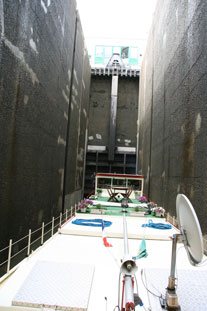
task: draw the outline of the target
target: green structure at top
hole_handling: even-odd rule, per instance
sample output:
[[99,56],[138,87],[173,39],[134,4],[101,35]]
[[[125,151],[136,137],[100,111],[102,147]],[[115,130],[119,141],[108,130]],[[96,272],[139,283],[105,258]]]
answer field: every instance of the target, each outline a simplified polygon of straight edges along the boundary
[[138,65],[138,60],[139,56],[137,47],[123,46],[119,46],[101,45],[96,45],[95,48],[95,54],[94,63],[96,64],[103,65],[107,65],[111,57],[114,53],[119,53],[123,61],[124,65],[129,66],[134,66]]

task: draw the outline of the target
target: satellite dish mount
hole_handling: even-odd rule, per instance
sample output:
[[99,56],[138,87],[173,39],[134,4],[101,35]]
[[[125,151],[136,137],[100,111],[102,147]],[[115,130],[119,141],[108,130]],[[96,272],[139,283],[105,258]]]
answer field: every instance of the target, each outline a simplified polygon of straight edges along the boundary
[[182,194],[178,194],[176,200],[176,209],[178,220],[178,226],[180,230],[180,234],[174,234],[172,238],[172,245],[171,268],[170,275],[168,281],[168,286],[166,290],[166,309],[169,310],[181,310],[181,309],[178,303],[178,299],[176,291],[176,281],[175,274],[176,260],[176,256],[177,242],[181,242],[184,244],[190,263],[193,265],[199,264],[202,260],[203,256],[203,243],[202,234],[197,216],[191,203],[186,196]]

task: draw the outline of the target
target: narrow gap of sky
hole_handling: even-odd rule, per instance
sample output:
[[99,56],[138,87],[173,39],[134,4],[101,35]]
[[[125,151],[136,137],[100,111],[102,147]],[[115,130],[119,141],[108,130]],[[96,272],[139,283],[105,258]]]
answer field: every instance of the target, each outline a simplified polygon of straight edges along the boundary
[[77,0],[77,6],[79,11],[87,47],[91,40],[95,41],[100,39],[104,40],[111,39],[124,41],[125,39],[130,40],[146,41],[150,29],[157,0],[93,0]]

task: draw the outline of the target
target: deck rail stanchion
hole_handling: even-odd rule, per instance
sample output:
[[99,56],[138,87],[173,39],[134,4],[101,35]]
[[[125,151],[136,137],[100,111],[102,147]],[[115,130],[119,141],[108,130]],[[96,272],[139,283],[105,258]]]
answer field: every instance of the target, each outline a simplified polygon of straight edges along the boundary
[[43,245],[44,241],[44,221],[42,224],[41,238],[41,245]]
[[60,220],[59,225],[61,228],[62,220],[62,211],[60,214]]
[[10,239],[9,244],[8,258],[7,269],[7,273],[9,273],[10,269],[11,254],[12,248],[12,239]]
[[66,215],[65,219],[67,222],[68,214],[68,209],[66,209]]
[[73,207],[71,205],[71,218],[72,216],[72,211]]
[[75,202],[75,213],[76,215],[77,204]]
[[127,212],[126,210],[128,206],[128,199],[124,198],[121,203],[123,215],[123,225],[124,245],[124,256],[122,262],[121,271],[124,276],[125,286],[124,290],[125,294],[125,302],[126,310],[128,310],[130,305],[130,310],[135,310],[134,299],[133,280],[133,276],[136,272],[137,268],[135,261],[133,260],[129,254],[128,237],[127,228],[126,217],[125,213]]
[[28,240],[27,254],[28,257],[30,255],[30,251],[31,239],[31,229],[29,229]]
[[52,238],[54,231],[54,216],[52,219],[52,223],[51,236]]

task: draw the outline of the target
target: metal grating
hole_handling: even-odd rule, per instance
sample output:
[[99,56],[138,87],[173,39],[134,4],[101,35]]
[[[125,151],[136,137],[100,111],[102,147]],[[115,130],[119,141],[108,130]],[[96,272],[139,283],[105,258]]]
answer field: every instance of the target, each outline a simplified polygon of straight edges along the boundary
[[94,266],[92,265],[69,263],[46,261],[38,261],[33,268],[14,298],[13,297],[12,305],[32,307],[40,307],[53,308],[61,310],[87,310],[94,272]]
[[[181,311],[206,311],[207,295],[206,287],[207,279],[207,270],[198,270],[199,268],[195,270],[177,270],[178,284],[177,289],[178,301],[181,307]],[[146,269],[145,273],[147,288],[158,296],[161,292],[165,297],[165,289],[168,284],[168,278],[171,270],[161,269]],[[163,311],[158,298],[154,296],[149,293],[150,304],[153,311]]]

